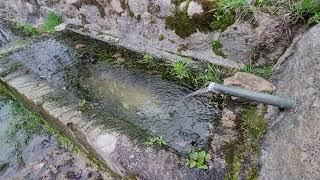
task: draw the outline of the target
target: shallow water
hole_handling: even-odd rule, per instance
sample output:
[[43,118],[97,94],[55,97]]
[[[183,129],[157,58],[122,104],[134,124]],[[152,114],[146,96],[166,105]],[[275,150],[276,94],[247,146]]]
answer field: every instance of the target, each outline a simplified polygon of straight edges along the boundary
[[[94,55],[81,54],[83,58],[79,59],[75,51],[65,43],[52,38],[45,38],[34,43],[26,48],[14,53],[7,57],[9,62],[18,62],[23,64],[58,88],[72,92],[77,95],[80,102],[84,98],[104,115],[100,124],[108,126],[115,123],[120,126],[125,122],[133,125],[139,129],[145,130],[155,136],[162,136],[168,143],[168,145],[179,152],[185,153],[191,150],[196,150],[204,147],[209,144],[209,139],[213,123],[217,117],[217,111],[208,98],[200,96],[185,98],[191,91],[172,82],[153,75],[148,75],[124,68],[118,65],[112,65],[105,63],[95,63]],[[123,126],[122,131],[130,131],[127,126]]]
[[[99,107],[109,115],[111,115],[115,118],[129,122],[142,129],[150,131],[155,135],[163,137],[171,147],[180,152],[185,152],[203,147],[208,144],[209,136],[212,129],[212,122],[215,120],[217,112],[215,108],[209,104],[210,100],[205,97],[196,97],[184,98],[191,92],[189,89],[181,87],[172,82],[160,79],[160,77],[141,74],[134,71],[123,68],[119,66],[115,66],[101,63],[103,64],[89,65],[86,70],[81,71],[87,73],[80,73],[78,79],[81,79],[81,89],[75,89],[75,91],[87,90],[95,99],[90,103],[97,103]],[[111,123],[106,119],[104,123]]]

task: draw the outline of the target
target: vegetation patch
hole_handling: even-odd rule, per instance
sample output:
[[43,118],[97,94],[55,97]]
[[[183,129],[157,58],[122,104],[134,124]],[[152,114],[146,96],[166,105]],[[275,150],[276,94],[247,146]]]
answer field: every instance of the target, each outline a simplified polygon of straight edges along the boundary
[[179,60],[172,63],[172,68],[171,73],[179,79],[182,79],[189,78],[190,74],[190,70],[188,66],[186,61],[184,60]]
[[44,32],[50,32],[54,31],[54,28],[60,24],[61,24],[63,20],[62,21],[62,16],[57,14],[53,12],[49,12],[42,26],[41,27],[41,31]]
[[248,64],[244,66],[245,67],[239,69],[240,72],[245,72],[253,74],[257,76],[259,76],[265,79],[269,79],[271,77],[273,70],[272,71],[273,67],[274,66],[270,65],[260,66],[256,67],[251,64]]
[[294,8],[296,17],[301,19],[308,20],[310,24],[317,23],[319,23],[320,19],[320,1],[318,0],[302,0],[300,1],[299,1],[294,4]]
[[190,167],[190,168],[207,169],[208,169],[208,168],[207,164],[211,157],[209,154],[204,151],[198,151],[196,152],[195,152],[189,155],[189,159],[187,159],[186,165]]
[[146,53],[143,57],[142,63],[149,63],[153,61],[154,59],[152,55],[148,53]]
[[267,123],[265,119],[264,120],[265,109],[259,109],[255,106],[252,105],[245,108],[240,117],[236,123],[235,131],[238,131],[236,140],[225,145],[227,152],[225,157],[227,162],[229,165],[229,172],[225,178],[229,180],[238,179],[240,173],[246,176],[247,179],[255,179],[258,177],[259,167],[258,159],[260,155],[260,142],[262,138],[266,132],[267,128]]
[[176,6],[176,9],[173,16],[170,16],[166,18],[166,27],[175,31],[175,33],[179,35],[181,38],[185,38],[194,33],[198,31],[205,32],[213,31],[210,25],[210,24],[213,18],[213,13],[214,12],[208,11],[213,9],[214,5],[214,1],[207,2],[207,9],[204,9],[205,13],[192,15],[192,17],[188,16],[188,9],[190,1],[191,0],[187,0],[185,6],[183,10],[179,10],[179,5]]
[[30,24],[23,24],[17,23],[16,28],[20,30],[25,34],[28,36],[35,36],[39,34],[39,30],[37,28]]
[[54,28],[63,22],[62,17],[62,16],[57,14],[54,12],[49,12],[43,23],[39,28],[35,27],[31,24],[25,24],[17,23],[16,26],[17,29],[22,31],[25,35],[30,36],[36,36],[40,34],[45,32],[48,33],[54,31]]
[[222,81],[222,76],[220,70],[215,66],[208,64],[206,69],[197,77],[197,81],[201,84],[205,85],[206,86],[210,84],[212,82],[216,82],[221,83]]
[[166,37],[162,34],[160,34],[158,38],[158,41],[163,41],[165,38]]
[[147,141],[143,144],[150,145],[166,145],[166,141],[161,137],[151,137],[147,138]]
[[[60,38],[74,47],[78,44],[86,44],[86,48],[77,49],[79,56],[84,57],[91,56],[99,63],[106,63],[121,66],[141,72],[145,74],[158,75],[162,78],[171,81],[173,81],[180,85],[188,88],[192,90],[197,90],[212,81],[217,82],[222,82],[224,78],[228,77],[234,74],[234,70],[225,67],[213,65],[203,62],[197,62],[197,68],[188,67],[188,63],[193,61],[186,58],[174,59],[172,63],[169,63],[165,60],[153,57],[149,54],[142,55],[138,53],[125,49],[113,46],[101,41],[95,40],[81,35],[69,34],[67,33],[60,37]],[[120,55],[126,61],[120,61],[116,59]]]
[[217,40],[213,41],[212,41],[211,45],[214,53],[217,55],[222,57],[225,58],[227,57],[222,51],[221,49],[223,46],[221,42],[219,41],[215,41]]

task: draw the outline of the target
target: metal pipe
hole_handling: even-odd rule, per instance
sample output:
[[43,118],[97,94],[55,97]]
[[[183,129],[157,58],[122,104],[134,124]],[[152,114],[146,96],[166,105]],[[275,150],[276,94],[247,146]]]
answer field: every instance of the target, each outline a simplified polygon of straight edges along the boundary
[[237,87],[231,87],[227,86],[217,83],[210,83],[208,90],[217,93],[221,93],[233,96],[242,98],[253,101],[262,103],[279,107],[285,109],[289,109],[293,107],[295,103],[293,100],[288,97],[284,97],[275,95],[271,95],[263,93],[261,93]]

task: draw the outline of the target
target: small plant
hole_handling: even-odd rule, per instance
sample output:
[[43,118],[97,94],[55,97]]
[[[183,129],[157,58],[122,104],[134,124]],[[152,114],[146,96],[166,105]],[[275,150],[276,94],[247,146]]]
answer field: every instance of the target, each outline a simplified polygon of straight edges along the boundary
[[226,58],[226,56],[221,50],[221,49],[223,46],[221,42],[216,40],[212,41],[211,45],[214,53],[219,56],[221,56],[225,58]]
[[211,156],[207,153],[204,151],[199,151],[195,152],[190,155],[189,154],[189,159],[187,161],[186,165],[190,167],[190,168],[207,169],[208,169],[208,166],[206,165],[209,160],[210,160]]
[[176,76],[179,79],[189,78],[190,74],[190,70],[189,67],[188,67],[186,62],[182,60],[181,60],[174,62],[172,65],[172,71],[171,69],[172,74]]
[[57,26],[62,23],[62,16],[59,15],[53,12],[49,12],[45,20],[43,26],[42,24],[41,31],[44,32],[52,32],[56,26]]
[[246,0],[220,0],[218,3],[213,16],[213,20],[211,23],[211,25],[212,29],[217,30],[223,31],[228,27],[233,24],[234,24],[236,16],[236,10],[241,9],[248,9],[249,5],[248,5]]
[[17,24],[17,28],[22,30],[23,32],[24,33],[29,36],[35,36],[39,34],[39,33],[38,29],[30,24]]
[[248,64],[246,65],[242,68],[239,69],[239,71],[244,72],[250,73],[264,78],[267,79],[271,77],[273,71],[272,70],[272,65],[263,66],[259,67],[255,67],[251,64]]
[[147,145],[166,145],[166,141],[161,137],[149,137],[145,143]]
[[221,74],[220,72],[215,66],[207,65],[207,69],[202,73],[200,75],[197,79],[201,81],[200,82],[204,85],[208,85],[211,82],[221,82],[222,80]]
[[161,41],[165,39],[165,38],[163,34],[160,34],[158,38],[159,41]]
[[154,57],[150,54],[148,53],[144,55],[143,58],[142,62],[145,63],[149,63],[153,61],[154,59]]

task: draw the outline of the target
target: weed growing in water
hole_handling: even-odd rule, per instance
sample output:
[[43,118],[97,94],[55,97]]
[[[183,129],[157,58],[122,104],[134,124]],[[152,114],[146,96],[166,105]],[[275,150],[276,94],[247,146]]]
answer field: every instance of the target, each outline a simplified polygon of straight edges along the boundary
[[49,12],[42,26],[41,27],[41,31],[44,32],[52,32],[56,26],[57,26],[62,23],[62,16],[57,14],[54,12]]
[[271,77],[273,71],[272,70],[273,66],[271,65],[263,66],[259,67],[255,67],[251,64],[248,64],[246,65],[242,68],[239,69],[240,72],[245,72],[253,74],[264,78],[267,79]]
[[171,72],[173,75],[179,79],[189,78],[190,74],[190,70],[186,62],[187,61],[181,60],[177,61],[176,61],[172,64],[172,68]]
[[150,145],[166,145],[166,141],[161,137],[151,137],[147,138],[147,141],[143,144]]
[[207,169],[208,169],[208,166],[206,165],[209,160],[210,160],[211,156],[209,154],[204,151],[198,151],[196,152],[195,152],[189,155],[189,159],[187,160],[186,165],[190,167],[190,168]]

